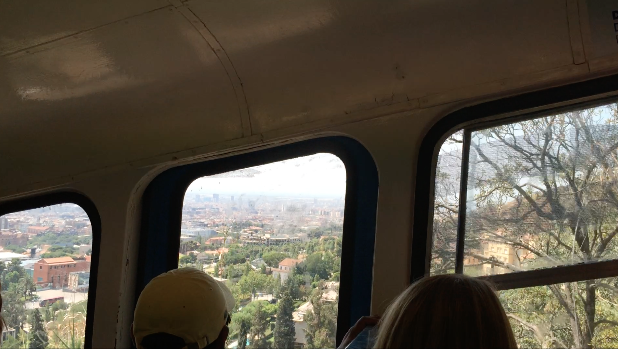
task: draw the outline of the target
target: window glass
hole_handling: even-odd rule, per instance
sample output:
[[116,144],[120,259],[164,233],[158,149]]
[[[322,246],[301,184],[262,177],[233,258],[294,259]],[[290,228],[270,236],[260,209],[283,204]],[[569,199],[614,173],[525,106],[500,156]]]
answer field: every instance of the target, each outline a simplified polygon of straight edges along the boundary
[[442,145],[439,152],[435,177],[433,232],[433,244],[430,269],[432,275],[455,272],[455,255],[458,220],[460,185],[463,142],[463,131],[458,131],[447,138]]
[[[227,283],[236,299],[237,308],[233,314],[229,342],[230,348],[269,347],[278,341],[277,347],[306,346],[320,348],[335,347],[335,343],[346,177],[345,167],[339,158],[331,154],[317,154],[197,179],[189,187],[184,198],[179,261],[179,267],[191,266],[202,270]],[[289,330],[292,324],[295,331]]]
[[83,347],[84,341],[92,243],[92,227],[86,212],[80,207],[73,204],[59,204],[41,208],[8,214],[0,217],[0,277],[3,302],[2,314],[7,326],[2,335],[4,340],[3,347],[76,348]]
[[487,275],[614,259],[618,257],[618,129],[618,119],[616,103],[584,110],[572,111],[531,120],[512,123],[472,132],[468,171],[464,273],[472,275]]
[[[560,113],[549,116],[470,131],[470,146],[467,170],[463,272],[473,276],[488,276],[516,272],[511,277],[511,285],[532,278],[542,283],[542,278],[532,270],[564,266],[562,273],[570,274],[569,266],[618,259],[618,108],[615,103],[597,107]],[[581,275],[581,281],[499,291],[500,299],[512,324],[519,347],[586,347],[613,348],[618,346],[618,305],[615,301],[618,295],[618,277],[585,280],[594,276]],[[436,172],[433,242],[431,270],[433,274],[454,272],[459,203],[459,162],[454,160],[451,166],[444,160],[447,155],[461,160],[463,147],[450,146],[447,140],[440,150]]]
[[499,292],[499,297],[509,318],[519,347],[524,348],[616,348],[618,344],[618,307],[616,303],[616,298],[618,294],[618,278],[608,278],[509,290]]

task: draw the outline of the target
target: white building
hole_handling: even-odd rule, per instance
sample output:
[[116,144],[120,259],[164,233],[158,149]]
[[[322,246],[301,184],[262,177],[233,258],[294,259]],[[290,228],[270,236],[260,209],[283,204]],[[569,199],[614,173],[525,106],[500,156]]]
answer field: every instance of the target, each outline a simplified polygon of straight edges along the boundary
[[0,262],[9,262],[13,259],[15,258],[20,259],[25,259],[29,258],[28,256],[11,252],[0,252]]

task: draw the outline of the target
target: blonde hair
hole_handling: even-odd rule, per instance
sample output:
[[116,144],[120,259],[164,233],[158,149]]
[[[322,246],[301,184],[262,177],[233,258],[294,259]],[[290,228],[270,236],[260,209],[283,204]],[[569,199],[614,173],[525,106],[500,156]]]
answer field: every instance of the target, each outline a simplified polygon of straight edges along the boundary
[[424,278],[409,287],[390,304],[380,322],[376,342],[373,348],[518,348],[508,319],[491,284],[485,281],[458,274],[435,276]]

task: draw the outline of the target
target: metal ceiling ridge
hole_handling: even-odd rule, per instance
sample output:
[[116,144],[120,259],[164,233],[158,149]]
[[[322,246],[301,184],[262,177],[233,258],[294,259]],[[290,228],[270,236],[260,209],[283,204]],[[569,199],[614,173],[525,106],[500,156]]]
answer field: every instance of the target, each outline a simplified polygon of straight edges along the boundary
[[30,46],[11,51],[6,52],[2,52],[2,48],[0,46],[0,57],[9,57],[21,54],[29,54],[31,50],[39,48],[44,48],[48,46],[54,47],[53,44],[61,42],[68,39],[74,38],[79,35],[97,30],[120,22],[135,18],[152,13],[158,11],[174,7],[172,4],[169,4],[137,14],[125,17],[103,24],[74,32],[61,37],[56,38],[43,42]]

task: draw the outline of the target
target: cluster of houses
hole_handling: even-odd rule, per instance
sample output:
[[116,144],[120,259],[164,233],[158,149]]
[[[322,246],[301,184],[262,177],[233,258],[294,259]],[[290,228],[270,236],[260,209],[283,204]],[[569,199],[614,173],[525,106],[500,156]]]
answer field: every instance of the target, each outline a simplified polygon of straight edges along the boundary
[[[51,232],[57,232],[58,229],[53,226],[32,226],[23,227],[23,232],[16,229],[0,229],[0,262],[9,262],[14,259],[21,259],[21,264],[37,286],[41,288],[61,288],[76,291],[87,291],[89,282],[90,272],[91,256],[88,255],[92,249],[91,245],[71,246],[77,248],[77,257],[41,258],[53,245],[45,245],[27,249],[22,253],[16,253],[12,250],[16,247],[25,249],[29,240],[38,235]],[[73,225],[63,225],[72,229],[76,229],[88,235],[92,233],[88,226],[83,222],[66,221]],[[9,224],[4,217],[2,223],[4,227],[15,227],[17,223]],[[4,248],[9,246],[10,250]]]
[[[295,348],[303,348],[307,345],[307,341],[305,331],[307,328],[307,324],[305,321],[306,314],[314,310],[311,302],[307,301],[298,307],[293,313],[293,319],[295,327]],[[339,282],[325,282],[324,288],[321,300],[323,302],[333,303],[338,301],[339,286]]]

